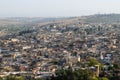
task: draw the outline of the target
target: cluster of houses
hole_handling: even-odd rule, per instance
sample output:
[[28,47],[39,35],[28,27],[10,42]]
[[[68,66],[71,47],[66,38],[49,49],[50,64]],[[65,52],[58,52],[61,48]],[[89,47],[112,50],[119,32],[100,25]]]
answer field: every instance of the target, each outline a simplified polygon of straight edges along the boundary
[[[28,30],[17,32],[13,34],[9,34],[1,37],[0,40],[0,70],[2,74],[0,75],[5,76],[11,74],[23,74],[27,76],[33,76],[36,78],[44,77],[48,77],[52,75],[55,75],[55,71],[61,69],[65,69],[69,67],[70,66],[74,69],[82,68],[86,68],[85,63],[87,63],[91,57],[103,64],[107,67],[106,64],[108,65],[112,65],[114,63],[119,63],[120,65],[120,29],[119,24],[97,24],[83,23],[77,22],[74,24],[68,24],[66,25],[61,23],[59,24],[51,24],[43,26],[37,27],[33,26],[33,30]],[[81,65],[77,65],[80,61]]]

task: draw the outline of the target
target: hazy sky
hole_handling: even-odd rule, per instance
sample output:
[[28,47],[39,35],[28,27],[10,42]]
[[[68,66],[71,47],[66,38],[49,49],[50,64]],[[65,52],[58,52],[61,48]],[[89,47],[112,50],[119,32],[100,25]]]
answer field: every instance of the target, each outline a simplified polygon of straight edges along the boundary
[[120,0],[0,0],[0,17],[52,17],[69,16],[76,16],[87,15],[101,13],[120,13]]

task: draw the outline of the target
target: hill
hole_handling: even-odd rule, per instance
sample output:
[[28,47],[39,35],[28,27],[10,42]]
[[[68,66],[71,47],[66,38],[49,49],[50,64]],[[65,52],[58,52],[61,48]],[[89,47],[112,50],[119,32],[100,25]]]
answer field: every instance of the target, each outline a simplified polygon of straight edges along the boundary
[[120,14],[95,14],[97,15],[93,15],[85,17],[84,21],[90,23],[119,23],[120,21]]

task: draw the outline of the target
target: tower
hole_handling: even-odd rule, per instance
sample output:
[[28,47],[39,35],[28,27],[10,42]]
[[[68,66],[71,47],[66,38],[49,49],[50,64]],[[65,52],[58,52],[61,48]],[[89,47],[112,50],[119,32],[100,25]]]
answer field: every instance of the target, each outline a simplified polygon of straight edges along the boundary
[[70,61],[70,54],[71,53],[67,52],[67,63],[71,62]]
[[104,58],[102,53],[100,53],[100,59],[103,60]]
[[99,77],[99,73],[100,73],[99,69],[99,65],[95,65],[96,69],[96,76]]
[[77,59],[79,63],[81,60],[81,59],[79,55],[78,56],[78,59]]

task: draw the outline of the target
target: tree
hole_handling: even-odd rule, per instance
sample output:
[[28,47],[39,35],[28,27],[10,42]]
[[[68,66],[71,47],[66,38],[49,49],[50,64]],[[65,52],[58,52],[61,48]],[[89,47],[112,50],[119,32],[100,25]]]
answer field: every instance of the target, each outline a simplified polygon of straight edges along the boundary
[[40,78],[36,79],[34,80],[44,80]]
[[16,78],[10,75],[6,77],[6,80],[16,80]]
[[99,64],[99,63],[96,59],[92,58],[90,58],[88,65],[90,66],[94,66]]
[[120,69],[120,64],[116,63],[114,63],[113,66],[115,69]]
[[25,78],[21,76],[20,77],[16,77],[16,80],[25,80]]
[[101,77],[103,78],[100,78],[100,80],[109,80],[109,79],[105,77]]
[[1,78],[0,76],[0,80],[3,80],[2,76]]
[[89,80],[98,80],[98,78],[96,77],[90,77]]
[[21,77],[15,77],[11,75],[10,75],[6,77],[6,80],[25,80],[24,77],[20,76]]
[[[68,70],[59,70],[56,74],[56,76],[52,76],[51,79],[52,80],[91,80],[90,76],[91,78],[93,75],[93,73],[92,72],[88,70],[84,70],[80,69],[80,70],[73,71],[70,69],[66,69]],[[94,80],[94,79],[93,78],[93,80]]]

